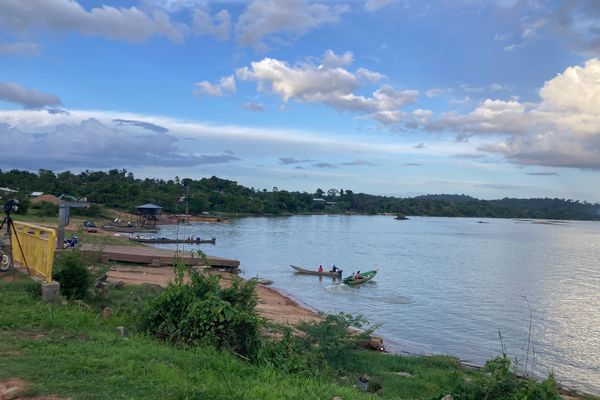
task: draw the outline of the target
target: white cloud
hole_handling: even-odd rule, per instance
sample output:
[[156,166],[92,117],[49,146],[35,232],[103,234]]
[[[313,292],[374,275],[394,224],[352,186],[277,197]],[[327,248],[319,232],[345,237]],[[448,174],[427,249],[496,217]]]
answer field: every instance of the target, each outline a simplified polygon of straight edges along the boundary
[[231,22],[229,12],[226,10],[221,10],[212,17],[206,9],[199,8],[193,11],[193,23],[194,33],[197,35],[211,35],[222,41],[229,39],[231,30]]
[[399,111],[400,107],[415,101],[418,96],[418,92],[411,90],[397,90],[389,85],[383,85],[373,93],[371,97],[357,95],[353,92],[359,87],[359,80],[357,75],[341,67],[333,68],[325,68],[307,63],[291,66],[286,62],[270,58],[266,58],[260,61],[252,62],[250,67],[239,68],[236,75],[240,79],[257,81],[259,92],[270,92],[280,95],[284,102],[294,99],[301,102],[324,103],[336,109],[344,111],[360,112],[383,123],[400,123],[403,114]]
[[349,11],[348,7],[344,5],[329,5],[318,3],[310,3],[304,0],[253,0],[238,19],[235,30],[239,44],[243,46],[254,46],[265,47],[263,40],[272,35],[282,34],[293,35],[301,35],[322,25],[338,22],[341,15]]
[[204,81],[196,83],[197,89],[193,92],[198,95],[204,94],[217,97],[222,96],[227,92],[232,93],[236,93],[236,87],[235,78],[231,75],[226,77],[222,77],[218,84],[213,84],[207,81]]
[[329,68],[346,67],[352,64],[353,60],[354,61],[352,53],[348,51],[344,53],[344,54],[340,56],[336,54],[330,49],[326,50],[322,58],[321,65],[325,68]]
[[150,15],[135,7],[125,8],[120,8],[104,5],[87,11],[77,2],[73,0],[30,0],[24,1],[0,0],[0,24],[16,32],[21,32],[28,29],[44,28],[58,30],[68,30],[77,32],[83,35],[97,36],[131,42],[142,42],[153,36],[164,36],[173,41],[179,41],[183,40],[185,29],[183,25],[173,23],[165,12],[156,10]]
[[59,97],[51,94],[44,93],[36,89],[27,89],[18,84],[8,82],[10,83],[0,83],[0,101],[4,101],[21,105],[25,108],[38,108],[48,106],[56,106],[62,104]]
[[507,101],[487,99],[483,101],[469,114],[446,114],[435,120],[428,121],[424,126],[430,130],[455,132],[461,135],[489,135],[498,139],[481,145],[480,150],[498,153],[517,163],[531,165],[580,168],[600,170],[600,93],[600,59],[590,59],[582,66],[569,67],[561,74],[546,82],[539,92],[540,98],[539,103],[522,103],[516,100]]
[[390,5],[395,2],[393,1],[395,0],[366,0],[364,5],[364,9],[367,11],[371,12],[379,10]]
[[9,55],[16,55],[20,56],[31,57],[39,55],[40,51],[38,43],[28,42],[22,42],[4,43],[0,42],[0,55],[4,54]]
[[384,78],[385,78],[385,75],[361,67],[356,71],[356,75],[360,78],[369,82],[375,83]]

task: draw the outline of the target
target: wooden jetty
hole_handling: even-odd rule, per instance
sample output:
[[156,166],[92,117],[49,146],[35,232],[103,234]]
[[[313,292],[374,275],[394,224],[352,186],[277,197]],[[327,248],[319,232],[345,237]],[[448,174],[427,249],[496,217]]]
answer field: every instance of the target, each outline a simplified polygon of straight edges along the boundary
[[[95,258],[103,263],[111,261],[144,264],[154,267],[167,266],[172,266],[176,260],[177,252],[173,250],[161,249],[150,247],[118,245],[111,245],[99,246],[84,244],[80,248],[84,254]],[[207,256],[207,264],[214,268],[224,269],[232,272],[237,273],[239,269],[240,261],[213,256]],[[197,255],[192,255],[192,253],[180,251],[178,259],[182,261],[187,265],[204,265],[202,258]]]
[[158,244],[174,244],[178,243],[185,244],[201,244],[205,243],[214,244],[216,243],[216,238],[206,239],[194,238],[196,239],[179,239],[157,238],[130,237],[129,236],[129,240],[141,243]]
[[106,231],[125,233],[134,233],[138,232],[143,233],[141,232],[152,233],[156,233],[159,231],[155,228],[151,228],[131,226],[106,225],[101,228]]

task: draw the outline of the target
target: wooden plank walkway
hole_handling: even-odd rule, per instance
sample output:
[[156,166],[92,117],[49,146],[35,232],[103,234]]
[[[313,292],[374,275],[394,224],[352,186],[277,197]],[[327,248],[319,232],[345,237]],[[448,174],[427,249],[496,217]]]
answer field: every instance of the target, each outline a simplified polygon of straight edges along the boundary
[[[110,245],[98,246],[87,244],[83,244],[80,248],[83,253],[88,255],[97,257],[103,262],[113,261],[120,262],[126,262],[140,264],[147,264],[151,266],[158,266],[173,265],[176,258],[176,251],[143,246],[128,246]],[[240,263],[238,260],[229,259],[207,255],[208,265],[214,268],[221,268],[230,270],[237,273]],[[204,265],[203,260],[197,255],[192,256],[190,252],[180,252],[179,257],[186,265]]]

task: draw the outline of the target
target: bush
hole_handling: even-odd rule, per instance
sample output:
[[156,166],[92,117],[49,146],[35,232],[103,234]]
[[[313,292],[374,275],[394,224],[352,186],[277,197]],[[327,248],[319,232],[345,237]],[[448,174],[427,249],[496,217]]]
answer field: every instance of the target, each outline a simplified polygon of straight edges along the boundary
[[83,208],[74,208],[70,211],[72,215],[88,217],[93,218],[103,217],[103,210],[99,205],[95,204],[92,204],[87,207]]
[[352,363],[352,359],[359,344],[370,337],[376,327],[372,327],[364,331],[358,331],[354,328],[362,328],[366,321],[360,316],[356,317],[346,313],[342,313],[334,315],[325,315],[322,320],[314,322],[303,322],[298,325],[301,335],[293,335],[290,328],[282,327],[282,338],[262,348],[259,361],[290,373],[300,372],[310,375],[319,375],[326,371],[343,370]]
[[[255,311],[257,300],[253,283],[234,279],[230,288],[221,289],[218,276],[205,277],[192,268],[176,266],[178,277],[170,284],[166,290],[148,304],[142,318],[142,328],[148,333],[170,342],[194,345],[205,344],[230,350],[235,353],[249,359],[255,360],[261,344],[259,329],[262,323]],[[184,272],[188,273],[191,282],[185,283],[183,279]]]
[[44,201],[39,203],[31,205],[30,207],[32,210],[36,210],[37,215],[43,217],[51,217],[58,216],[58,206],[54,204],[49,202]]
[[542,382],[537,382],[532,379],[524,378],[518,376],[515,371],[511,370],[511,361],[504,353],[503,356],[495,358],[486,362],[482,372],[477,378],[471,382],[461,382],[456,386],[452,392],[454,399],[459,400],[543,400],[560,400],[561,398],[557,392],[557,383],[552,375]]
[[85,298],[91,285],[91,279],[89,271],[84,264],[81,254],[77,250],[59,255],[55,261],[53,269],[53,278],[60,283],[61,294],[70,299],[81,299]]

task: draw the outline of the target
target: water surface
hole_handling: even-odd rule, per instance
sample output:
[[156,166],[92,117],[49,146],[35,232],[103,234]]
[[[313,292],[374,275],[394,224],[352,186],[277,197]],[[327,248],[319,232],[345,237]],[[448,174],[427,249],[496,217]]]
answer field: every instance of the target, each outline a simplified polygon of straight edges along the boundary
[[[379,331],[390,350],[454,355],[478,365],[501,353],[500,331],[508,353],[525,361],[530,315],[527,300],[531,308],[532,324],[529,364],[541,376],[552,370],[563,384],[588,392],[600,394],[600,224],[591,222],[570,222],[562,224],[543,224],[526,221],[487,219],[449,218],[414,217],[406,221],[399,221],[387,216],[295,216],[282,218],[249,218],[234,220],[226,224],[195,223],[183,226],[164,226],[160,232],[161,236],[174,237],[178,228],[180,237],[197,236],[218,238],[216,245],[185,246],[186,249],[201,248],[211,255],[240,259],[244,278],[259,276],[274,280],[273,287],[283,290],[310,307],[327,312],[350,312],[367,316],[370,322],[383,324]],[[327,269],[334,264],[344,270],[344,277],[352,271],[379,268],[379,273],[373,281],[359,287],[348,287],[332,279],[295,274],[288,264],[317,269],[321,263]]]

